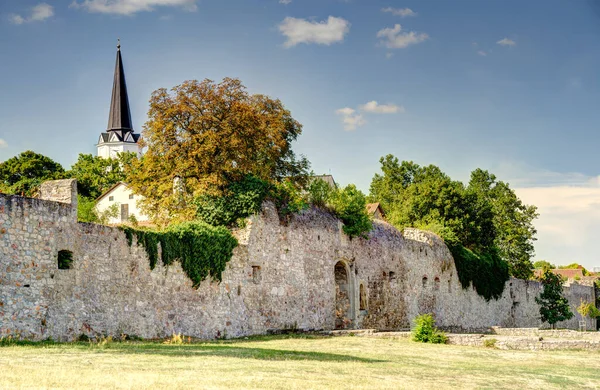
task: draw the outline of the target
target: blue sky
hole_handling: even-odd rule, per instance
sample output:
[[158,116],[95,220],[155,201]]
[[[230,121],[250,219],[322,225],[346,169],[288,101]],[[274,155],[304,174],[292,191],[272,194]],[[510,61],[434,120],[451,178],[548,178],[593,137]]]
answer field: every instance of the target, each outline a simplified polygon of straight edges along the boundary
[[156,88],[173,86],[189,79],[239,77],[250,91],[280,98],[305,128],[294,149],[310,158],[317,173],[332,173],[340,184],[355,183],[366,192],[380,157],[388,153],[422,164],[436,164],[455,179],[468,180],[469,172],[478,167],[488,169],[513,186],[524,200],[539,207],[537,257],[560,263],[577,261],[587,266],[600,266],[600,256],[595,253],[596,234],[600,233],[600,131],[600,1],[420,0],[410,1],[380,0],[131,0],[0,0],[0,162],[28,149],[47,155],[69,168],[79,153],[94,153],[98,134],[106,128],[117,36],[121,38],[134,124],[139,133],[145,121],[149,96]]

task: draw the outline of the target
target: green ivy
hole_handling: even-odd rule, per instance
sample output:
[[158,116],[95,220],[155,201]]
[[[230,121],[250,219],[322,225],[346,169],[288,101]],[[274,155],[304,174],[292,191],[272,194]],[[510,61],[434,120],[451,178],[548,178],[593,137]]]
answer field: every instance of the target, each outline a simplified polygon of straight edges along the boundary
[[170,265],[176,260],[180,262],[184,271],[192,281],[195,288],[205,279],[210,276],[214,280],[221,281],[221,275],[232,256],[234,248],[239,244],[229,230],[224,227],[214,227],[202,222],[186,222],[177,225],[173,225],[163,231],[140,230],[129,227],[119,227],[125,234],[129,245],[132,246],[134,236],[138,244],[144,247],[149,258],[150,268],[154,269],[159,259],[158,245],[160,244],[161,252],[160,257],[164,265]]
[[476,253],[462,246],[458,241],[450,240],[445,240],[446,244],[451,252],[454,259],[459,279],[463,288],[466,289],[470,287],[471,283],[479,295],[483,296],[487,300],[500,298],[503,292],[506,282],[509,278],[508,264],[501,259],[497,251],[492,248],[484,253]]

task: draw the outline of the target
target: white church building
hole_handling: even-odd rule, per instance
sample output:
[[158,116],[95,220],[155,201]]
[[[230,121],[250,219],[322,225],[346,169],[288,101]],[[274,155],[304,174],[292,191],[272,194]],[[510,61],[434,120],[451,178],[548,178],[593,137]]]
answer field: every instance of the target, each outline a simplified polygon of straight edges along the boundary
[[[100,134],[97,146],[97,156],[104,158],[116,158],[120,152],[133,152],[141,156],[141,148],[138,143],[140,135],[134,133],[126,84],[120,44],[117,47],[117,55],[107,131]],[[97,199],[96,208],[97,212],[102,213],[114,205],[117,205],[118,211],[117,217],[112,217],[108,220],[108,224],[117,224],[128,222],[132,216],[139,222],[146,222],[150,219],[139,209],[137,203],[142,197],[133,193],[126,183],[121,182],[116,184]]]

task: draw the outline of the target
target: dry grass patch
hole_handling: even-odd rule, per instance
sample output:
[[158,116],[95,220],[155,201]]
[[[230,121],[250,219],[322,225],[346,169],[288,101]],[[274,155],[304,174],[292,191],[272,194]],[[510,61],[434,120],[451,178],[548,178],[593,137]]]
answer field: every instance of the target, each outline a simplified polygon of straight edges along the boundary
[[405,340],[352,337],[317,337],[279,336],[215,342],[172,344],[141,342],[112,342],[101,346],[92,343],[9,346],[0,347],[0,388],[111,388],[115,389],[208,388],[262,388],[273,389],[308,388],[437,388],[501,388],[512,389],[545,388],[600,388],[600,351],[508,351],[448,345],[420,344]]

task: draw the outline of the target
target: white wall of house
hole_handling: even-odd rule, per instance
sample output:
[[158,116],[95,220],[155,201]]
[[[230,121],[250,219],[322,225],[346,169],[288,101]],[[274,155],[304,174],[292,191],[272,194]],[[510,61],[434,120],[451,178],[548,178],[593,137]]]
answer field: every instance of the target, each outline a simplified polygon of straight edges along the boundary
[[96,205],[96,209],[100,214],[113,205],[117,204],[119,215],[115,218],[108,219],[108,224],[119,224],[127,221],[131,215],[134,215],[137,221],[140,222],[148,221],[149,218],[138,208],[137,203],[142,197],[133,193],[129,187],[123,183],[120,183],[100,198]]
[[141,156],[141,152],[138,144],[134,143],[116,142],[118,143],[107,143],[99,144],[97,148],[97,156],[104,158],[116,158],[119,153],[128,152],[133,152]]

